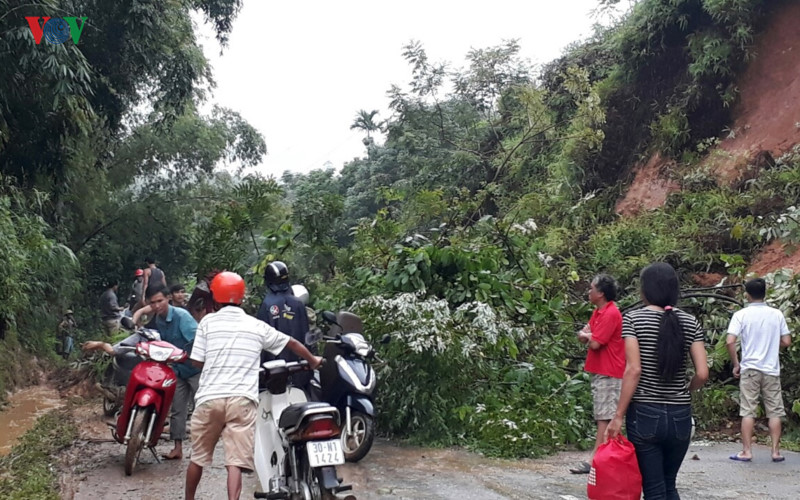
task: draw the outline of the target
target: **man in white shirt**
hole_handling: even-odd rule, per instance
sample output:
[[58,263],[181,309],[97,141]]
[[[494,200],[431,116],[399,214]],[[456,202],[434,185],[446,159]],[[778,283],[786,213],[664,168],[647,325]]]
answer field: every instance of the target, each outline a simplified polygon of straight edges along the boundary
[[[743,450],[729,458],[733,460],[748,462],[752,460],[752,439],[759,396],[763,401],[765,414],[769,421],[769,428],[772,445],[772,462],[780,462],[785,459],[780,453],[781,419],[785,414],[781,390],[779,354],[780,347],[788,347],[791,342],[790,333],[783,313],[778,309],[768,306],[764,301],[766,294],[766,282],[759,277],[745,283],[746,298],[749,303],[747,307],[734,314],[728,327],[727,348],[733,364],[733,376],[740,379],[740,414],[742,418],[741,431]],[[741,341],[742,359],[740,363],[737,354],[737,339]]]
[[237,273],[223,272],[215,276],[210,286],[216,312],[203,318],[197,328],[191,359],[194,365],[203,368],[195,398],[196,407],[192,417],[192,457],[187,471],[185,496],[186,500],[194,500],[197,487],[202,476],[203,468],[211,465],[214,449],[221,436],[224,446],[229,500],[239,499],[242,487],[242,470],[253,471],[254,437],[258,398],[258,380],[260,356],[263,349],[278,355],[285,347],[309,362],[310,369],[317,368],[323,359],[313,355],[300,343],[263,322],[246,314],[239,306],[245,294],[245,283]]

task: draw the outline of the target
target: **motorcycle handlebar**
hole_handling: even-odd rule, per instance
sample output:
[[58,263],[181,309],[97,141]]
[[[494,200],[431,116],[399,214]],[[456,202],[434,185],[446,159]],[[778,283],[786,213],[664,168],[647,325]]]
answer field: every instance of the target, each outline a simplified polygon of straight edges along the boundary
[[[270,363],[270,361],[263,363],[260,369],[260,372],[265,372],[270,369],[275,368],[282,368],[286,369],[290,373],[294,373],[307,370],[310,370],[309,362],[305,360],[301,360],[297,361],[289,361],[282,365],[277,365],[273,367],[264,366]],[[322,359],[319,367],[323,366],[326,362],[326,360]]]

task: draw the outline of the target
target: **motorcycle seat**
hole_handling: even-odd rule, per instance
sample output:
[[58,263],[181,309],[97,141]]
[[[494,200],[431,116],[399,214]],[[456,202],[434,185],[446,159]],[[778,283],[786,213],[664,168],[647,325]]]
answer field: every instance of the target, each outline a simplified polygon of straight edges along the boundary
[[338,412],[335,407],[323,402],[305,402],[292,404],[285,409],[282,413],[279,420],[279,427],[283,429],[291,429],[297,426],[304,417],[309,414],[329,413],[335,413],[338,422]]

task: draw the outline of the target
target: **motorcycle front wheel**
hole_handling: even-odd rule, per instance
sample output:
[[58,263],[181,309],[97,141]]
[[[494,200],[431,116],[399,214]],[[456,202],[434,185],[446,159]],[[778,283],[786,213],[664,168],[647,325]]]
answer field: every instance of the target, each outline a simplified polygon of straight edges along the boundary
[[126,476],[131,476],[138,462],[139,456],[145,445],[145,435],[147,431],[147,425],[150,420],[152,410],[136,407],[137,411],[133,422],[131,436],[127,444],[124,467]]
[[349,433],[346,429],[342,429],[341,438],[342,447],[346,461],[351,462],[357,462],[365,457],[372,446],[375,436],[376,429],[373,417],[357,411],[351,410],[351,428]]

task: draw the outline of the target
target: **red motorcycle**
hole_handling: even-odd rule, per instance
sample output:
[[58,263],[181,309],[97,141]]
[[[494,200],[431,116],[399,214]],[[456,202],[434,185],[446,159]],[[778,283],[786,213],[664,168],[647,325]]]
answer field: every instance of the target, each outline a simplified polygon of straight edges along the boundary
[[144,330],[137,332],[143,337],[143,341],[137,343],[135,347],[127,347],[135,350],[136,354],[145,359],[133,368],[126,389],[124,402],[118,417],[116,427],[112,427],[112,434],[115,440],[127,446],[125,457],[125,474],[131,476],[136,466],[141,452],[146,445],[158,462],[160,462],[155,449],[164,427],[166,418],[169,413],[176,387],[177,377],[174,371],[167,363],[182,363],[187,357],[187,353],[167,342],[159,340],[158,333]]

